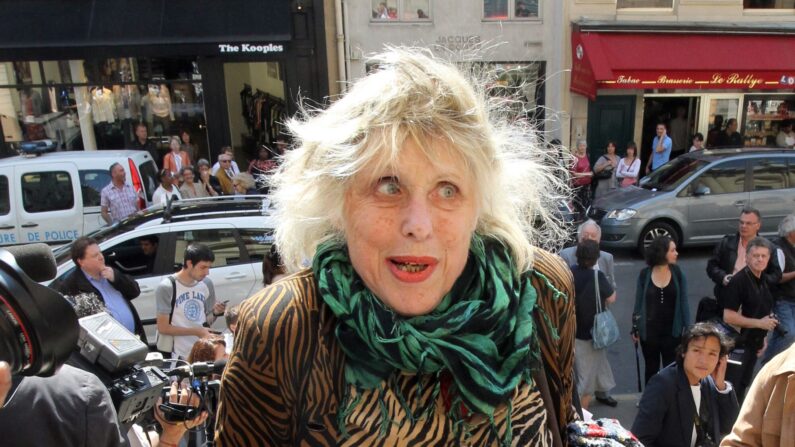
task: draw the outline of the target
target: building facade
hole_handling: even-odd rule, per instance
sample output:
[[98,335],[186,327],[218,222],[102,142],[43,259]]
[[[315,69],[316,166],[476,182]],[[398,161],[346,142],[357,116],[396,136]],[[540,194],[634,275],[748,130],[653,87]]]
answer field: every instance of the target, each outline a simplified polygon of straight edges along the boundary
[[795,119],[795,23],[795,0],[569,0],[565,37],[567,41],[567,85],[563,91],[564,107],[572,113],[567,139],[571,144],[580,139],[587,140],[593,161],[602,154],[608,140],[615,140],[621,154],[629,141],[638,142],[644,164],[649,154],[657,123],[665,123],[673,142],[673,154],[688,152],[694,135],[699,132],[705,137],[707,147],[718,147],[726,144],[727,125],[736,120],[740,146],[775,146],[779,132],[789,120]]
[[476,60],[487,68],[496,70],[498,85],[514,92],[519,91],[528,118],[536,121],[538,128],[544,130],[546,139],[562,137],[560,121],[569,119],[556,111],[562,110],[561,96],[549,94],[564,89],[563,63],[565,50],[563,41],[559,37],[559,29],[562,25],[564,2],[548,0],[473,0],[458,2],[435,0],[377,0],[355,1],[342,0],[345,38],[345,53],[342,64],[347,79],[354,80],[365,75],[370,68],[367,63],[367,57],[384,49],[386,45],[405,45],[431,48],[435,53],[457,62]]
[[5,2],[0,17],[0,103],[3,140],[6,150],[24,140],[54,139],[59,149],[110,149],[131,147],[137,123],[145,123],[149,137],[163,154],[167,149],[169,136],[187,132],[196,151],[194,158],[214,159],[221,147],[231,145],[240,164],[255,156],[259,144],[271,145],[283,130],[281,125],[285,118],[296,111],[298,96],[320,103],[329,95],[324,0],[226,0],[222,2],[197,2],[185,0],[140,0],[70,1],[44,0]]

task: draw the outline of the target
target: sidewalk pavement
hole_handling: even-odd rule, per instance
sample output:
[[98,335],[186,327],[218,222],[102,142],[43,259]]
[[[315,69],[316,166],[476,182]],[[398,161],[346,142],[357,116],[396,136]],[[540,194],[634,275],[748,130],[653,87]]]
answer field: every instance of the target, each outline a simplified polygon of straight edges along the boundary
[[640,399],[642,393],[630,393],[626,394],[613,394],[612,397],[618,401],[618,405],[614,408],[603,404],[593,398],[589,409],[593,414],[593,418],[611,418],[618,419],[622,426],[628,430],[632,429],[631,428],[638,410],[636,406]]

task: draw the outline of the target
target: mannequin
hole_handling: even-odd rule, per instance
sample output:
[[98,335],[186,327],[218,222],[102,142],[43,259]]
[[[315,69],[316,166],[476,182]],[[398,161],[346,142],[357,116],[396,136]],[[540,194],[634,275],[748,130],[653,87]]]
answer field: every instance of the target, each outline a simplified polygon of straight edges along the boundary
[[146,119],[151,125],[150,127],[156,135],[161,135],[170,133],[171,122],[174,121],[174,117],[168,87],[164,84],[158,85],[149,85],[148,94],[143,98],[142,103],[146,111]]

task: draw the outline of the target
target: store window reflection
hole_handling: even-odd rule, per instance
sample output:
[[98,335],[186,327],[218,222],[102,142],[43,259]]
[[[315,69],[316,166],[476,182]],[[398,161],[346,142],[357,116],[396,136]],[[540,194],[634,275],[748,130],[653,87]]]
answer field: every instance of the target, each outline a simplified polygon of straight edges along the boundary
[[195,59],[183,58],[162,59],[118,57],[75,61],[36,61],[0,63],[0,113],[4,142],[13,145],[18,142],[48,138],[55,140],[59,150],[90,149],[118,149],[138,147],[135,130],[140,123],[147,127],[146,139],[159,165],[168,149],[168,138],[173,135],[188,135],[184,139],[197,158],[209,158],[209,149],[207,144],[201,76]]

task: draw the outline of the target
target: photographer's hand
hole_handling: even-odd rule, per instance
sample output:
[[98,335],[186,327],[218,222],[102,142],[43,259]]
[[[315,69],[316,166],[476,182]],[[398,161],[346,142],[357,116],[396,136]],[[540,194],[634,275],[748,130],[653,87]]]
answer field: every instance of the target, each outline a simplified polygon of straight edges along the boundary
[[[159,398],[154,411],[155,419],[160,423],[163,428],[163,432],[160,436],[160,441],[163,446],[170,445],[178,445],[187,430],[192,429],[201,425],[206,421],[208,415],[207,411],[202,411],[196,418],[183,422],[169,422],[165,420],[159,406],[163,401]],[[178,382],[172,382],[169,394],[169,402],[199,407],[200,399],[198,395],[191,392],[185,384],[178,388]]]
[[10,365],[4,361],[0,361],[0,407],[1,409],[4,405],[7,395],[10,390],[12,382]]

